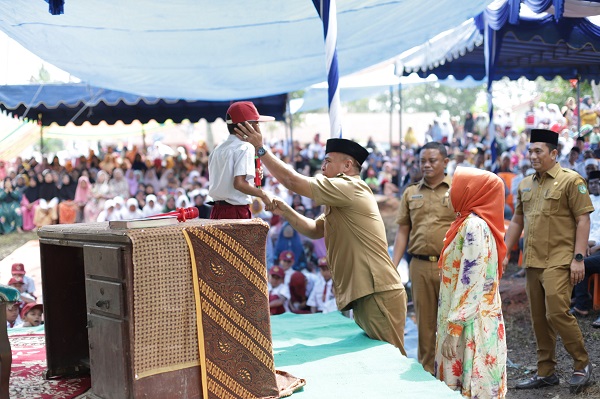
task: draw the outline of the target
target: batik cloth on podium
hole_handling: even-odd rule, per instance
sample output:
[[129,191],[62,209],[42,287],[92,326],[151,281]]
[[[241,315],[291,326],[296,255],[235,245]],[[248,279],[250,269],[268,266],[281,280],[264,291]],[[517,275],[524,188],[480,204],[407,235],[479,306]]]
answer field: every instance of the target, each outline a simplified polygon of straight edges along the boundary
[[305,382],[277,371],[274,367],[268,304],[265,247],[268,225],[257,219],[244,221],[194,220],[172,226],[126,232],[133,243],[134,317],[135,321],[133,367],[136,380],[159,374],[198,367],[199,373],[197,384],[202,398],[238,397],[275,398],[288,395]]

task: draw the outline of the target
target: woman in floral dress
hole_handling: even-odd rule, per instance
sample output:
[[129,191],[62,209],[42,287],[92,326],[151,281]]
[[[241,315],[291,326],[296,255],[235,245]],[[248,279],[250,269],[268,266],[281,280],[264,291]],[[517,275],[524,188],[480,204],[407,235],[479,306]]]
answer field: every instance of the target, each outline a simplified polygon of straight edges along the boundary
[[460,391],[464,397],[483,399],[488,398],[504,398],[506,394],[506,365],[507,351],[499,288],[499,282],[502,272],[502,264],[497,261],[505,256],[503,208],[504,210],[504,185],[501,179],[494,174],[473,168],[460,167],[455,171],[449,196],[457,216],[447,232],[440,262],[442,275],[439,301],[435,364],[435,376],[453,389]]

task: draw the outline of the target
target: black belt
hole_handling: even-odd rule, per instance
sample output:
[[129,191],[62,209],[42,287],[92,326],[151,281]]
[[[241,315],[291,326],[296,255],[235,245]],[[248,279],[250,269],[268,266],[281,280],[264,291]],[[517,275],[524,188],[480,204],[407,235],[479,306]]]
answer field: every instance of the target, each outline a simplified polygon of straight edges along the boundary
[[217,200],[219,201],[213,201],[207,202],[208,205],[212,205],[229,206],[243,206],[243,207],[248,206],[250,205],[234,205],[222,200]]
[[431,256],[414,254],[410,254],[411,256],[420,260],[433,262],[437,262],[439,259],[439,257],[437,256]]

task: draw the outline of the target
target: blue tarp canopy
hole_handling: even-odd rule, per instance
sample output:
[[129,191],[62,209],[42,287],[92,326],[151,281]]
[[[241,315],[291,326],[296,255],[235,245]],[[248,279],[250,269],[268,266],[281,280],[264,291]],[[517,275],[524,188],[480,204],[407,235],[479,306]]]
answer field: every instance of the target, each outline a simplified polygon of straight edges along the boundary
[[569,5],[579,3],[580,9],[587,2],[587,15],[599,14],[600,10],[598,2],[573,1],[561,4],[565,7],[560,17],[553,13],[538,13],[548,4],[540,4],[534,13],[528,6],[532,7],[537,3],[552,3],[547,1],[526,1],[521,6],[521,15],[511,24],[513,0],[503,2],[495,9],[490,7],[481,15],[401,56],[398,62],[403,66],[405,75],[416,71],[420,76],[435,74],[439,79],[452,75],[458,79],[470,76],[476,79],[487,77],[485,52],[486,50],[485,29],[489,29],[487,43],[490,55],[487,67],[490,71],[493,79],[505,77],[516,79],[523,77],[534,79],[540,76],[550,80],[557,76],[565,78],[597,79],[600,75],[600,28],[598,18],[570,17],[574,15],[585,15],[585,10],[578,13],[570,12]]
[[[311,0],[255,0],[251,1],[227,0],[160,0],[130,1],[80,0],[64,3],[64,15],[51,15],[45,2],[38,0],[24,1],[0,0],[0,30],[41,58],[92,86],[159,98],[226,101],[241,98],[255,98],[300,90],[326,80],[326,63],[322,24]],[[344,0],[337,3],[337,47],[341,77],[385,61],[482,12],[491,0]]]
[[[120,121],[128,124],[137,119],[144,124],[153,119],[160,123],[170,119],[177,123],[187,119],[193,122],[203,119],[211,122],[218,118],[224,118],[230,101],[194,101],[172,100],[149,97],[142,97],[133,94],[93,87],[83,84],[46,84],[44,85],[10,85],[0,86],[0,110],[31,120],[39,120],[46,126],[55,123],[62,125],[72,122],[77,125],[87,122],[95,125],[103,121],[110,124]],[[286,109],[286,94],[249,99],[254,102],[263,114],[274,116],[277,120],[283,120]]]

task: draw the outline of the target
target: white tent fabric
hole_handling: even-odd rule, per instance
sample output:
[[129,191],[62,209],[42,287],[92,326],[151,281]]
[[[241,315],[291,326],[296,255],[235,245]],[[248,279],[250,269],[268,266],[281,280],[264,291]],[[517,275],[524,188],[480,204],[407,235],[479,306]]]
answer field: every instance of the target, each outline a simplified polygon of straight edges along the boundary
[[[193,100],[226,100],[256,97],[295,91],[326,80],[324,48],[322,26],[312,2],[308,0],[254,0],[250,2],[235,0],[135,0],[112,2],[101,0],[82,0],[65,2],[64,15],[54,16],[48,13],[47,4],[41,0],[22,1],[0,0],[0,29],[39,57],[91,85],[146,96]],[[389,59],[482,12],[491,0],[345,0],[338,2],[338,57],[341,77]]]
[[400,71],[403,69],[408,73],[415,72],[421,70],[425,71],[443,64],[448,61],[451,61],[472,51],[475,47],[483,44],[483,36],[479,31],[476,26],[472,17],[455,28],[442,33],[421,45],[408,50],[400,55],[396,61]]

